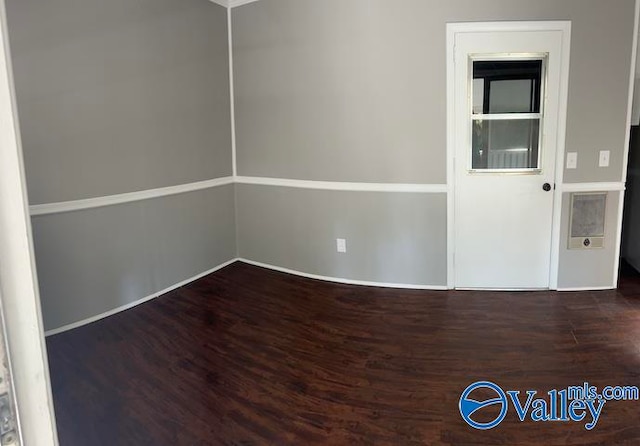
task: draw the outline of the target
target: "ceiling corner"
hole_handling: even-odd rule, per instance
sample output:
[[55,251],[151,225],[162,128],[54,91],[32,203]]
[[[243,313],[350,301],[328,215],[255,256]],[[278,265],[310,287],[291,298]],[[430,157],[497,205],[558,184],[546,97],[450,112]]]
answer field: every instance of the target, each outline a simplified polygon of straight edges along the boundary
[[224,8],[230,7],[229,2],[230,4],[230,0],[209,0],[212,2],[221,6],[226,7]]
[[243,5],[255,2],[260,0],[228,0],[228,6],[231,8],[237,7]]

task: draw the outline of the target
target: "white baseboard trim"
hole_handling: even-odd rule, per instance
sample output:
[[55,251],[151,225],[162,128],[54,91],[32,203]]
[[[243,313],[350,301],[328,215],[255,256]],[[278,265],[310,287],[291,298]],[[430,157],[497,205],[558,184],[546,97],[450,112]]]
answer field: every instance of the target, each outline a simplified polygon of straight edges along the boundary
[[597,291],[614,290],[617,288],[610,286],[606,286],[602,287],[562,287],[557,289],[558,292],[569,292],[590,291]]
[[448,193],[448,186],[445,184],[421,184],[399,183],[372,183],[350,182],[323,181],[260,177],[237,176],[235,179],[237,184],[245,184],[310,189],[342,191],[383,192],[416,193]]
[[443,291],[448,289],[447,286],[422,285],[412,284],[388,283],[357,280],[340,278],[318,275],[264,263],[246,259],[247,258],[237,258],[238,261],[252,265],[276,271],[303,277],[312,279],[344,284],[374,287],[404,289],[427,290],[432,290]]
[[146,297],[140,299],[130,303],[89,318],[54,329],[46,331],[44,336],[50,336],[62,333],[91,323],[132,308],[154,299],[206,276],[234,263],[240,259],[235,258],[202,273],[180,282]]
[[[448,291],[448,286],[390,283],[356,280],[318,275],[255,261],[244,258],[238,257],[221,264],[211,269],[196,275],[150,295],[130,303],[89,318],[46,331],[45,336],[51,336],[81,327],[140,305],[177,289],[224,268],[238,261],[251,265],[301,277],[335,283],[363,286],[386,288],[443,291]],[[616,288],[608,287],[569,287],[565,288],[558,288],[558,292],[585,291],[592,291],[611,290]]]
[[179,185],[127,193],[84,199],[62,202],[51,203],[34,205],[30,206],[30,216],[36,216],[61,213],[114,205],[180,194],[222,186],[230,185],[234,183],[234,178],[231,176],[226,177]]
[[621,191],[625,191],[625,182],[593,182],[589,183],[565,183],[561,185],[561,192],[588,192]]
[[145,297],[130,303],[89,318],[46,331],[44,336],[50,336],[62,333],[89,324],[132,308],[147,302],[224,268],[238,261],[248,264],[302,277],[330,282],[355,285],[391,288],[427,290],[447,290],[447,286],[435,286],[374,282],[337,278],[317,275],[289,269],[254,261],[243,258],[234,258],[211,269]]

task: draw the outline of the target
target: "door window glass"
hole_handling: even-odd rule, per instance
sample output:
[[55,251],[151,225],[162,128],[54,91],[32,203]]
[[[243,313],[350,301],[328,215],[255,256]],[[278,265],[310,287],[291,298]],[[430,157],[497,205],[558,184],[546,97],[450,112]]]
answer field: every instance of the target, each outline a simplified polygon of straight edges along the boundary
[[542,116],[541,108],[544,65],[544,60],[539,58],[527,60],[473,60],[472,103],[471,112],[472,134],[472,147],[471,166],[472,170],[539,170],[541,162],[540,139]]

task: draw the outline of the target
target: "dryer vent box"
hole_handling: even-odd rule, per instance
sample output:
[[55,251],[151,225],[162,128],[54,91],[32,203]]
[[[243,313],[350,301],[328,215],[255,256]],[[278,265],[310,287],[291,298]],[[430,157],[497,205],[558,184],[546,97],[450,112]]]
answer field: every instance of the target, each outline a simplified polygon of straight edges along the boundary
[[568,249],[595,249],[604,247],[606,204],[607,192],[599,193],[574,193],[571,197],[571,211]]

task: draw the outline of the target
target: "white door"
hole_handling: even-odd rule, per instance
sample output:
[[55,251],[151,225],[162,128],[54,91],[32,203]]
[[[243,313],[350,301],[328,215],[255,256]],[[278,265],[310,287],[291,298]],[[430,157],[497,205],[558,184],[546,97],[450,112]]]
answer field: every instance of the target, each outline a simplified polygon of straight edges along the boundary
[[558,146],[563,147],[564,132],[559,128],[559,122],[566,110],[566,92],[562,82],[568,66],[568,30],[548,29],[533,30],[530,23],[521,30],[490,30],[471,32],[454,33],[454,109],[453,116],[454,220],[454,279],[456,288],[503,289],[547,289],[550,283],[553,219]]

